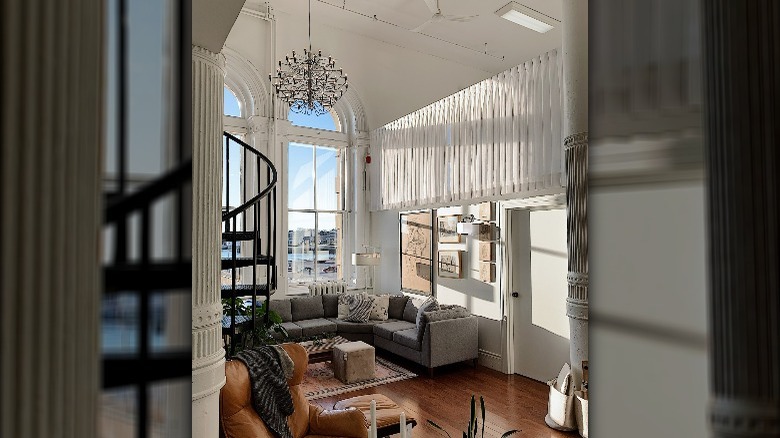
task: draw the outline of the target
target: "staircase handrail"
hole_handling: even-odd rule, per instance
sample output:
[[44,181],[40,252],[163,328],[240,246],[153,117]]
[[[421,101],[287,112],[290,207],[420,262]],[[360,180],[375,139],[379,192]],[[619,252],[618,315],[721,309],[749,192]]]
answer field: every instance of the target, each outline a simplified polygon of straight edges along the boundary
[[243,204],[222,214],[222,222],[237,216],[267,196],[273,189],[276,185],[277,181],[277,170],[271,161],[262,153],[233,135],[224,131],[224,135],[240,145],[250,152],[254,154],[266,164],[271,174],[271,179],[267,186],[256,195],[251,198]]

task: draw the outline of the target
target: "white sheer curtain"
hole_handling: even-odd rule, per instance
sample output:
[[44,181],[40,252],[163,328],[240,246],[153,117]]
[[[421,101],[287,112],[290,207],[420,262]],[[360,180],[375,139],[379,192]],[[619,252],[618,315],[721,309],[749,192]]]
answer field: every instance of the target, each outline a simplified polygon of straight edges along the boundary
[[379,157],[379,196],[373,196],[372,209],[394,209],[440,205],[479,198],[494,199],[516,198],[524,194],[562,186],[563,182],[561,61],[558,52],[554,50],[471,86],[373,131],[371,141],[372,155]]

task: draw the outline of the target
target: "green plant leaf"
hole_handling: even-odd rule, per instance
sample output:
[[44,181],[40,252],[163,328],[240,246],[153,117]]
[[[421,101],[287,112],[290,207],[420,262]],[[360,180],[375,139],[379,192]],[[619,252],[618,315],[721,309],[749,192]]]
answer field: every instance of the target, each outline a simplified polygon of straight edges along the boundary
[[500,437],[502,438],[506,438],[518,432],[518,430],[511,430],[506,432]]
[[482,414],[482,432],[481,434],[482,438],[484,438],[485,420],[486,415],[485,410],[485,405],[483,396],[480,396],[480,402]]
[[451,435],[444,429],[440,426],[431,420],[429,419],[427,420],[426,420],[428,424],[437,429],[443,432],[450,438],[451,438]]
[[476,435],[477,425],[476,408],[476,404],[475,397],[476,396],[472,395],[470,406],[470,414],[469,431],[468,429],[469,434],[469,438],[474,438]]

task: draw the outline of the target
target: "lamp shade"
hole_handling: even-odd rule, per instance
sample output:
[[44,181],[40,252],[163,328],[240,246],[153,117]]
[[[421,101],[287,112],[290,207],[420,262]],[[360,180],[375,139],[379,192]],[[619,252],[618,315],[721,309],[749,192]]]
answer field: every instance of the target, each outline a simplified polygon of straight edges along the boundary
[[356,266],[378,266],[380,263],[380,259],[381,255],[378,253],[352,253],[352,264]]

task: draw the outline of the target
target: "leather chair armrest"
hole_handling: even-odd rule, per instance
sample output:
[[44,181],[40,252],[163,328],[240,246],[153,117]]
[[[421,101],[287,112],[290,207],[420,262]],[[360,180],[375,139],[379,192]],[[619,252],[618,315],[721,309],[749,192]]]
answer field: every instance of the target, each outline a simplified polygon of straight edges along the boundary
[[325,410],[316,405],[310,405],[309,416],[309,422],[310,434],[353,438],[367,438],[368,434],[365,418],[362,412],[356,409],[344,410]]

